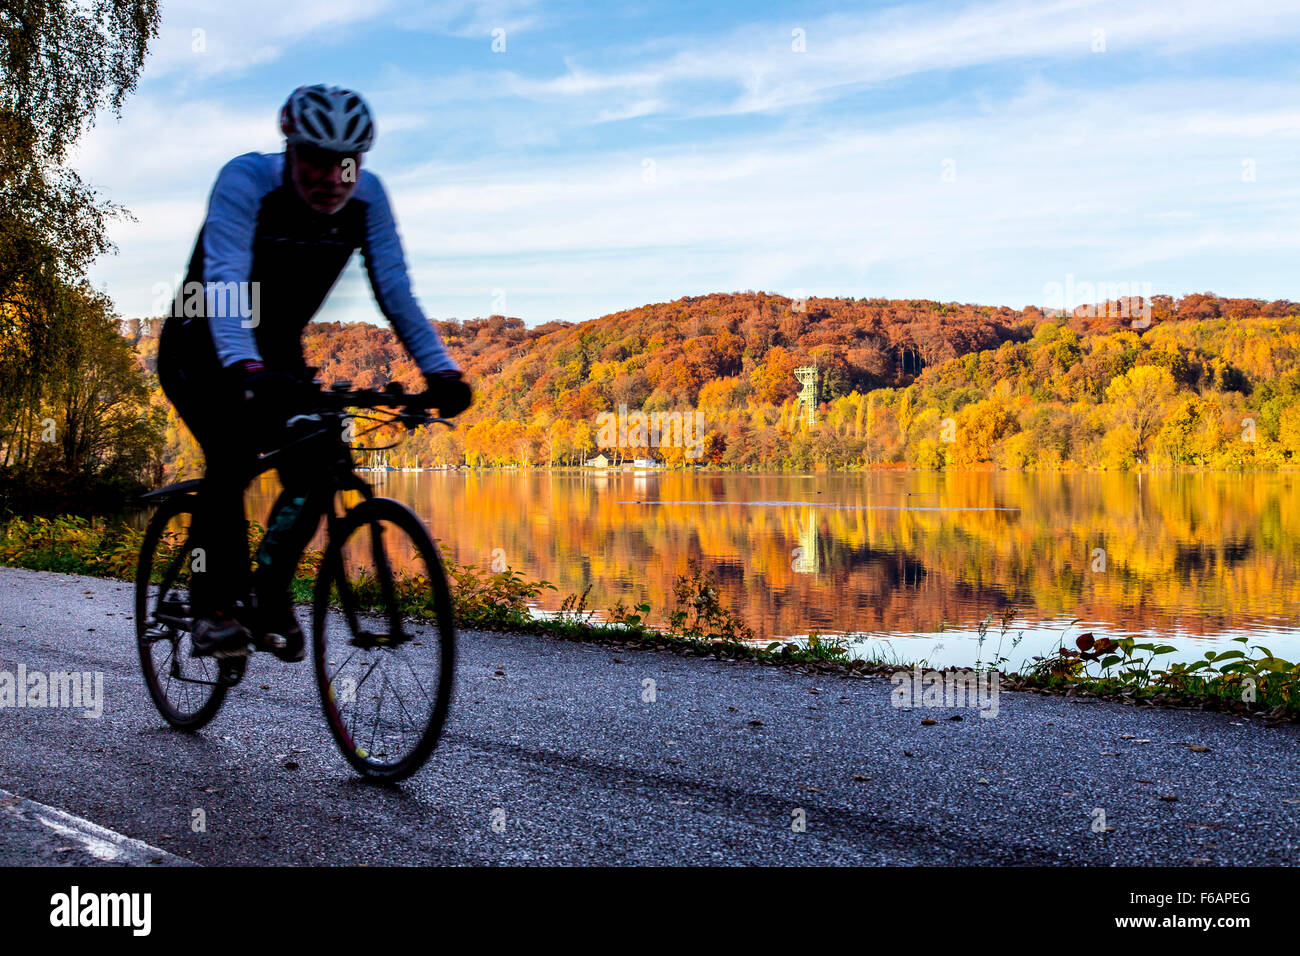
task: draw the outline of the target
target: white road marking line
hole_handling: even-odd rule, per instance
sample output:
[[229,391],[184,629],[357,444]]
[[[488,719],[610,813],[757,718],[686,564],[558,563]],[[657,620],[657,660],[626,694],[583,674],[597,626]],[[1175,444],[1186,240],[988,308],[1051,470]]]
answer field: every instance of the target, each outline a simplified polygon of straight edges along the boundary
[[155,847],[54,807],[42,804],[0,789],[0,807],[24,820],[36,822],[65,838],[76,842],[91,855],[101,861],[140,865],[156,861],[173,865],[197,865],[159,848]]
[[101,839],[98,835],[81,830],[74,827],[64,825],[42,814],[36,814],[36,820],[63,836],[79,843],[93,856],[104,861],[114,861],[121,855],[120,849],[110,840]]

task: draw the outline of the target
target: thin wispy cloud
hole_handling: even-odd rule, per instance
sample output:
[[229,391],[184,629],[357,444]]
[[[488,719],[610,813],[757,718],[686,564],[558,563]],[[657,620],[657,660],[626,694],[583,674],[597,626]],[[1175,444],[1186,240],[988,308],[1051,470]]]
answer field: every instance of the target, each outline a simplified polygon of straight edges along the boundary
[[413,7],[394,19],[397,27],[404,30],[430,31],[463,38],[479,38],[492,35],[493,31],[503,31],[507,51],[513,36],[535,27],[540,21],[539,4],[531,0],[444,0],[438,2],[407,5]]

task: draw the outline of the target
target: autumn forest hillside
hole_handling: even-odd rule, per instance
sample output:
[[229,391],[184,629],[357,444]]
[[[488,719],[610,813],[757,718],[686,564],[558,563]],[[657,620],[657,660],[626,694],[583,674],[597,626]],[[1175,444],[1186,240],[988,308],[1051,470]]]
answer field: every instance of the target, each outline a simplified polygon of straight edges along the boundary
[[[1065,314],[917,300],[789,298],[750,292],[681,298],[574,323],[552,323],[528,329],[520,319],[503,317],[437,322],[441,336],[476,387],[477,401],[456,432],[424,430],[389,453],[392,464],[565,465],[580,463],[598,451],[597,415],[623,406],[647,412],[700,411],[704,422],[704,455],[692,460],[683,448],[605,448],[615,458],[648,455],[671,465],[702,463],[720,467],[813,469],[875,466],[1051,468],[1156,466],[1277,467],[1300,459],[1300,308],[1297,304],[1196,295],[1109,304]],[[418,388],[419,376],[390,329],[366,324],[312,323],[304,339],[309,360],[326,382],[342,379],[367,388],[395,379]],[[795,367],[815,364],[819,367],[818,424],[810,427],[797,415]],[[172,419],[167,430],[166,469],[173,475],[195,471],[198,452]],[[127,331],[148,370],[152,371],[158,323],[131,321]]]

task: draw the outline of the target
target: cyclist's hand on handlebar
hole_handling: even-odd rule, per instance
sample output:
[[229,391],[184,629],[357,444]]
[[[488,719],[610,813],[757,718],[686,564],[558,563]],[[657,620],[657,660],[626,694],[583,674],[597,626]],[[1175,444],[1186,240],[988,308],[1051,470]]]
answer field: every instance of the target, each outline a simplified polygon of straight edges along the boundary
[[463,381],[459,370],[447,370],[425,374],[426,390],[423,396],[426,407],[437,408],[440,416],[449,418],[459,414],[467,409],[473,401],[473,394],[469,384]]
[[286,373],[266,369],[261,362],[247,360],[236,364],[234,368],[237,373],[239,385],[242,389],[244,399],[258,416],[282,425],[291,412],[292,399],[299,385],[298,381]]

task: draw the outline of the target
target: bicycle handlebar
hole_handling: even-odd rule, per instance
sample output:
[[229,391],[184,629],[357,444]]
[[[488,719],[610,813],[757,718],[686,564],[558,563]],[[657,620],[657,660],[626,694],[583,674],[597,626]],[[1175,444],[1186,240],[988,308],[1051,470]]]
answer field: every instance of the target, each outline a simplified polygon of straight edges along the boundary
[[365,409],[388,408],[399,410],[399,420],[415,424],[431,423],[442,424],[455,428],[451,419],[431,415],[427,393],[406,393],[402,384],[394,381],[381,390],[373,389],[352,390],[349,382],[335,382],[328,389],[320,388],[312,395],[312,401],[322,408],[334,411],[341,411],[351,408]]

